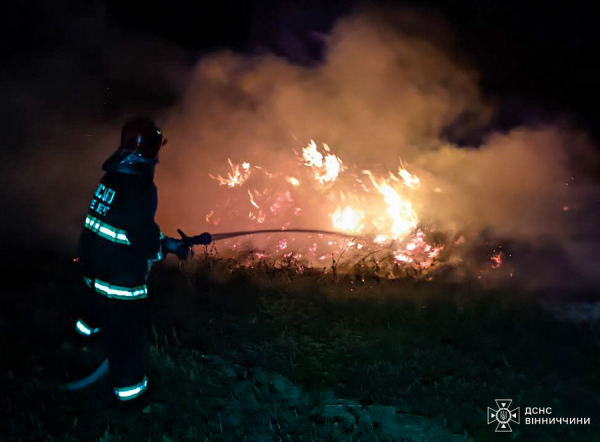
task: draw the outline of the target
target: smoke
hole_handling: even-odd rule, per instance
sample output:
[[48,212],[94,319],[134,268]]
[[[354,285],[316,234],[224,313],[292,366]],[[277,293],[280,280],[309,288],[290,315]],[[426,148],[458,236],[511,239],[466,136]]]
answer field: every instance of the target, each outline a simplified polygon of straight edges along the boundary
[[565,219],[562,212],[578,203],[574,169],[570,152],[585,145],[586,141],[584,137],[554,125],[535,128],[516,128],[507,133],[494,133],[478,149],[458,149],[449,144],[434,152],[426,153],[418,157],[416,164],[429,173],[428,178],[441,188],[432,211],[448,223],[453,222],[460,226],[471,224],[477,229],[491,228],[502,234],[520,237],[530,237],[548,235],[558,236],[565,233]]
[[[26,137],[27,154],[12,154],[5,176],[10,199],[23,205],[38,230],[73,245],[84,216],[90,193],[100,175],[99,164],[115,149],[123,116],[152,110],[169,141],[161,155],[156,179],[160,199],[158,221],[166,234],[174,235],[177,227],[190,234],[205,230],[218,232],[258,227],[248,216],[251,204],[247,188],[227,188],[208,176],[230,173],[227,159],[253,165],[253,189],[276,189],[264,198],[276,204],[276,192],[286,194],[285,177],[299,175],[298,153],[311,139],[328,145],[347,167],[357,171],[367,169],[383,174],[397,171],[401,161],[423,184],[411,197],[421,220],[447,231],[484,232],[533,244],[556,244],[578,272],[592,275],[589,252],[582,248],[589,226],[586,206],[596,185],[587,174],[588,165],[598,162],[587,136],[563,122],[550,122],[489,134],[481,145],[460,148],[444,137],[450,127],[457,134],[486,126],[494,112],[493,106],[482,97],[477,71],[466,65],[449,28],[439,19],[408,11],[361,9],[338,20],[324,40],[324,63],[301,67],[269,52],[251,55],[220,51],[205,55],[190,69],[184,52],[150,36],[120,32],[101,14],[75,31],[80,38],[2,78],[1,90],[27,110],[31,123],[44,122],[43,136]],[[298,227],[332,229],[327,206],[328,186],[304,185],[279,202],[279,213],[265,209],[270,216],[260,228]],[[78,56],[92,48],[105,77],[125,88],[138,88],[137,98],[106,114],[101,109],[108,96],[102,82]],[[61,108],[97,102],[96,107],[83,118]],[[30,72],[43,61],[44,68],[35,78],[19,76],[18,72]],[[88,92],[83,100],[77,94]]]
[[[317,67],[300,67],[274,55],[246,56],[220,51],[197,64],[190,87],[179,105],[168,114],[167,125],[173,144],[164,152],[161,170],[162,220],[170,230],[180,226],[187,230],[230,230],[257,227],[248,218],[250,203],[246,189],[220,187],[206,172],[226,175],[228,157],[235,163],[248,162],[280,176],[297,176],[300,168],[296,153],[312,139],[328,145],[345,164],[358,170],[396,171],[401,159],[410,172],[422,178],[421,190],[411,195],[421,219],[434,222],[437,228],[474,234],[484,230],[500,237],[544,245],[555,244],[559,252],[555,257],[528,254],[521,264],[531,267],[533,260],[539,260],[541,267],[565,266],[563,248],[572,248],[573,233],[580,228],[572,212],[585,213],[592,181],[580,166],[597,161],[586,135],[558,121],[489,134],[480,146],[457,147],[443,137],[449,127],[464,132],[487,123],[494,109],[481,97],[477,73],[452,52],[452,37],[433,22],[414,14],[384,14],[379,10],[368,10],[340,19],[326,40],[325,62]],[[332,229],[326,187],[299,187],[283,217],[268,216],[264,227],[303,227]],[[222,208],[218,227],[205,222],[207,213]],[[589,256],[568,257],[578,263],[573,267],[589,269]],[[263,182],[258,177],[250,188],[260,189]],[[295,206],[303,206],[305,213],[292,215]],[[289,188],[280,177],[279,191]],[[278,187],[272,179],[267,186]]]
[[328,38],[326,60],[321,66],[309,68],[291,65],[283,58],[268,55],[251,57],[220,52],[201,61],[196,68],[193,81],[180,106],[170,114],[167,125],[174,147],[163,154],[164,162],[172,172],[161,170],[161,174],[172,178],[173,189],[198,189],[186,194],[191,216],[183,217],[198,220],[205,209],[214,205],[223,196],[202,190],[215,187],[205,172],[222,169],[228,157],[235,161],[256,161],[272,171],[281,171],[283,159],[312,140],[327,143],[345,162],[365,167],[396,165],[400,157],[409,163],[422,154],[439,146],[439,137],[445,127],[465,113],[477,115],[484,122],[490,111],[480,99],[476,74],[455,64],[452,59],[426,40],[403,34],[376,15],[363,14],[340,19]]

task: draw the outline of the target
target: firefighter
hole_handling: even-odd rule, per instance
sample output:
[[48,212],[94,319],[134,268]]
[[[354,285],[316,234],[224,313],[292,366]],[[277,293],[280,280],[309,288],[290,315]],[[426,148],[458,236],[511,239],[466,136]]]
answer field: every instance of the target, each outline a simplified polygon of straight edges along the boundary
[[[79,242],[79,262],[82,270],[86,302],[83,317],[76,322],[76,330],[85,337],[99,333],[103,338],[107,354],[109,375],[115,398],[119,401],[130,401],[141,396],[148,388],[149,345],[146,336],[148,290],[146,282],[152,264],[162,259],[169,252],[181,259],[186,259],[190,253],[190,246],[183,240],[164,236],[154,219],[157,208],[157,189],[154,183],[154,173],[161,147],[166,143],[160,130],[152,119],[147,117],[136,117],[127,121],[122,130],[120,147],[102,166],[105,173],[93,194]],[[206,245],[211,242],[210,234],[205,233]]]

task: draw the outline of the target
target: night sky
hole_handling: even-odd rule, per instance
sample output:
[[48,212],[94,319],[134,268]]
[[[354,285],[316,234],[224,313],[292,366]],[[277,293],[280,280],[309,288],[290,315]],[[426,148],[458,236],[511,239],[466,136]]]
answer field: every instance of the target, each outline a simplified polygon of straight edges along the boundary
[[[457,49],[481,74],[481,85],[487,96],[498,96],[535,102],[548,112],[567,111],[592,130],[596,130],[599,114],[595,81],[600,75],[595,44],[598,38],[597,23],[600,7],[592,2],[575,1],[565,2],[525,2],[513,0],[484,2],[469,0],[459,2],[438,0],[433,2],[374,2],[409,7],[441,17],[448,22],[455,36]],[[274,0],[252,1],[228,0],[208,3],[177,0],[152,5],[143,1],[124,2],[108,0],[104,2],[61,2],[60,6],[47,2],[5,2],[2,6],[2,45],[4,73],[17,71],[25,65],[27,59],[51,52],[66,41],[78,38],[78,21],[93,20],[100,10],[122,30],[140,30],[160,37],[185,51],[186,60],[191,64],[203,53],[223,48],[250,53],[261,45],[282,54],[280,37],[282,32],[290,32],[306,44],[308,57],[315,57],[319,50],[309,36],[311,31],[326,32],[340,15],[351,10],[358,2],[336,0],[324,2],[313,0],[283,2]],[[146,101],[153,105],[162,106],[177,97],[157,94],[148,99],[148,90],[141,91],[112,83],[111,106],[121,107],[129,100]],[[90,46],[85,63],[100,76],[98,83],[107,84],[94,53],[98,49]],[[307,63],[307,54],[299,56],[288,49],[288,55],[294,62]],[[519,105],[511,107],[507,114],[512,115],[524,104],[519,100]],[[508,116],[501,116],[501,124],[513,124]]]
[[[386,3],[413,7],[439,14],[451,24],[457,34],[460,47],[482,73],[483,87],[491,93],[516,95],[543,100],[588,112],[594,112],[594,94],[590,94],[600,73],[597,61],[598,23],[600,8],[592,2],[547,2],[541,7],[539,2],[462,0],[464,1],[406,2],[398,1]],[[275,23],[273,11],[277,8],[283,22],[278,24],[301,35],[313,30],[325,31],[330,27],[336,16],[351,9],[353,2],[337,0],[323,2],[314,0],[281,2],[272,0],[253,2],[226,0],[205,8],[202,2],[188,2],[177,0],[161,5],[160,12],[147,7],[147,2],[128,2],[108,1],[106,5],[123,26],[150,30],[178,44],[194,50],[212,49],[221,46],[248,51],[256,41],[267,35]]]

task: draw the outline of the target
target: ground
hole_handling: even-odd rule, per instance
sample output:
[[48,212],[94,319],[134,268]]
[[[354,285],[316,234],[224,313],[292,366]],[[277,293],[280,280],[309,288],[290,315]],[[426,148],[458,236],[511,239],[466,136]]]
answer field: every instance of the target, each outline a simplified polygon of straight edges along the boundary
[[[539,298],[510,286],[487,290],[475,282],[390,280],[308,271],[298,275],[293,268],[268,265],[242,270],[232,261],[201,257],[182,265],[170,260],[154,268],[150,281],[152,321],[149,333],[152,344],[151,389],[146,401],[137,408],[119,409],[112,406],[105,381],[77,393],[58,392],[56,384],[88,372],[103,356],[100,343],[93,340],[85,346],[73,332],[77,294],[77,269],[66,254],[37,250],[20,257],[3,258],[4,274],[29,274],[26,279],[6,279],[0,303],[0,439],[8,441],[488,441],[599,441],[600,335],[595,323],[574,323],[559,320],[539,306]],[[495,433],[496,424],[487,425],[487,408],[494,407],[496,398],[510,398],[521,411],[521,419],[510,434]],[[590,418],[590,425],[526,425],[525,407],[552,407],[552,417]]]

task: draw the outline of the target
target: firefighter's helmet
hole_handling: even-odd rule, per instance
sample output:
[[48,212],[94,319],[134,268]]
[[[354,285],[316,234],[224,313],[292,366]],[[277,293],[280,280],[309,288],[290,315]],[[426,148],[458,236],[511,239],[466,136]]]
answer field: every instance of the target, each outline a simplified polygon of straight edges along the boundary
[[161,147],[165,144],[161,131],[156,125],[153,119],[141,116],[129,119],[122,128],[120,150],[131,151],[138,154],[147,159],[157,159]]

